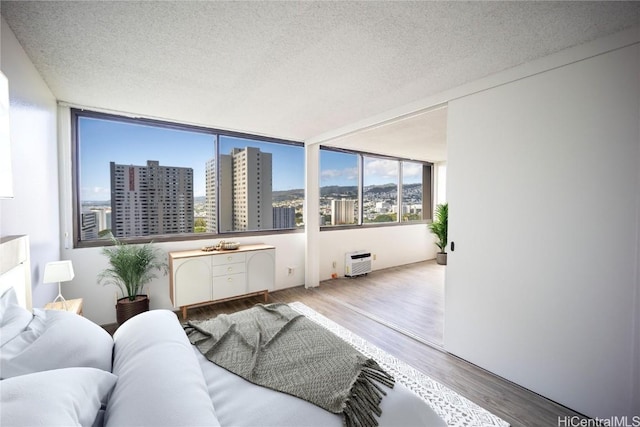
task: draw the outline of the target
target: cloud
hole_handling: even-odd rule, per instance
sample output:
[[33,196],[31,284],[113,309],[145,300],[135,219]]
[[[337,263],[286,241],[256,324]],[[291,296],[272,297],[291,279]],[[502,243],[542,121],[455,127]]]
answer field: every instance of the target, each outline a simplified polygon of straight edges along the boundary
[[397,180],[398,172],[398,162],[394,160],[372,158],[368,158],[365,160],[364,171],[365,181],[368,176],[374,176],[380,179],[385,179],[393,181]]
[[421,178],[422,176],[423,165],[419,163],[408,162],[404,162],[403,165],[403,176],[405,179],[409,177],[414,177]]
[[320,178],[322,184],[339,181],[344,183],[346,181],[353,181],[357,180],[358,174],[357,168],[353,167],[354,168],[334,169],[326,169],[321,171]]

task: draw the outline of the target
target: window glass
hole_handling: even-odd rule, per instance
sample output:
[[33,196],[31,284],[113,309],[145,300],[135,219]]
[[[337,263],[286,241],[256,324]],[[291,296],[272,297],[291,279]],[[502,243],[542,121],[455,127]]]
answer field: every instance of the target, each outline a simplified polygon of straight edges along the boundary
[[401,221],[407,221],[422,220],[423,200],[423,163],[404,161],[402,163],[402,210]]
[[396,222],[398,217],[398,184],[399,164],[398,160],[387,159],[367,156],[364,156],[363,189],[363,222],[368,223]]
[[73,110],[76,159],[74,163],[77,193],[77,227],[76,242],[106,239],[110,233],[119,238],[131,238],[151,236],[182,236],[195,233],[211,234],[246,231],[291,229],[303,225],[302,210],[304,195],[304,150],[301,144],[227,135],[215,130]]
[[[80,240],[90,240],[107,237],[110,231],[117,237],[130,237],[201,232],[206,228],[206,217],[204,227],[200,213],[205,194],[205,166],[200,156],[212,156],[215,151],[215,136],[203,133],[81,116],[77,125],[79,193]],[[190,149],[184,150],[187,145]]]
[[414,161],[346,151],[321,146],[320,155],[320,206],[321,226],[344,225],[356,225],[380,223],[394,223],[426,220],[423,212],[430,213],[431,199],[431,163]]
[[220,164],[219,177],[220,205],[219,210],[220,232],[231,231],[246,231],[266,229],[292,229],[303,225],[304,179],[304,149],[298,146],[266,142],[253,139],[225,136],[221,135],[219,156]]
[[320,150],[320,226],[358,224],[358,205],[359,165],[358,155],[354,154],[328,150]]

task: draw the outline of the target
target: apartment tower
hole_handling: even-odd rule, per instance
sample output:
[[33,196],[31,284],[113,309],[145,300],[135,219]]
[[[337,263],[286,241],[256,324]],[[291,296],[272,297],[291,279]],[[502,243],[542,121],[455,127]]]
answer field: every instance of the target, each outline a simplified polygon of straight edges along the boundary
[[194,228],[193,172],[191,168],[160,166],[158,161],[147,161],[147,166],[121,165],[110,162],[111,189],[111,211],[112,232],[117,237],[123,237],[183,233],[192,233]]
[[295,228],[296,224],[295,211],[295,207],[273,207],[273,229],[286,229]]
[[[228,154],[221,154],[218,158],[217,171],[214,159],[207,161],[207,184],[206,188],[207,206],[207,217],[217,218],[217,230],[214,224],[209,230],[209,220],[207,231],[216,232],[244,231],[248,230],[271,229],[273,225],[272,192],[272,154],[263,152],[253,146],[243,148],[235,148]],[[216,206],[216,191],[218,196]]]
[[333,199],[331,201],[331,225],[336,225],[351,224],[355,223],[355,200],[342,198],[341,200]]
[[237,231],[267,229],[271,229],[273,224],[272,199],[272,154],[261,152],[259,148],[251,147],[235,148],[231,152],[233,175],[233,229]]
[[[206,204],[207,226],[207,232],[211,233],[226,232],[233,231],[233,164],[231,155],[220,155],[218,159],[218,171],[216,165],[215,158],[209,159],[206,164]],[[219,201],[216,196],[219,191]]]

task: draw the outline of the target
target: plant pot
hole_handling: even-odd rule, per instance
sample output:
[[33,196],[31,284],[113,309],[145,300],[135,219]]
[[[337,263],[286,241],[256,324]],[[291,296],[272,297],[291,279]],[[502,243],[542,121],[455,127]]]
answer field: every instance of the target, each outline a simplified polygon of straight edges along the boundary
[[436,256],[436,263],[440,265],[447,265],[447,253],[437,253]]
[[147,295],[137,295],[133,301],[126,297],[118,299],[116,305],[116,316],[118,325],[122,325],[127,320],[136,315],[149,310],[149,299]]

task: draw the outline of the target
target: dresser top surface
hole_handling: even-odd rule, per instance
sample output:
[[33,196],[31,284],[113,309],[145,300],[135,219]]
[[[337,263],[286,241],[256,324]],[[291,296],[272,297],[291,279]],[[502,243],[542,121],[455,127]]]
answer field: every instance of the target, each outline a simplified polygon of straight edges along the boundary
[[248,245],[240,245],[238,249],[232,250],[221,250],[205,251],[201,249],[197,249],[181,251],[177,251],[169,252],[169,258],[172,259],[188,258],[193,257],[215,255],[226,254],[230,254],[235,253],[271,249],[275,249],[275,247],[270,245],[262,244],[252,244]]

